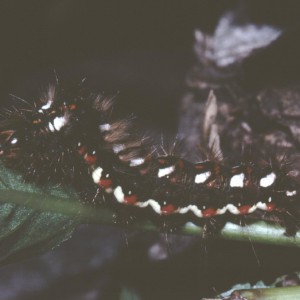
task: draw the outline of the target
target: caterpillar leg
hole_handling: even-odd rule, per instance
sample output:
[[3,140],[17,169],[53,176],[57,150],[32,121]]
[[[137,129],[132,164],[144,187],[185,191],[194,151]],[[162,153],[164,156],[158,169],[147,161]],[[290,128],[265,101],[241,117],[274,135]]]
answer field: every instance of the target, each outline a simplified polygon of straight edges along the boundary
[[294,237],[299,229],[300,229],[299,225],[299,221],[297,217],[294,213],[288,211],[282,216],[285,229],[285,231],[284,235],[290,237]]

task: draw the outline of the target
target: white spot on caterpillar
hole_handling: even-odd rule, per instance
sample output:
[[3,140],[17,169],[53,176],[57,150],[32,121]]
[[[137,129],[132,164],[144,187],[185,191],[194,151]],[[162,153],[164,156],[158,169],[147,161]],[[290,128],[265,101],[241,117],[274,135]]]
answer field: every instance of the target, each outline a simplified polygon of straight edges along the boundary
[[161,214],[161,208],[158,202],[152,199],[150,199],[144,202],[138,202],[137,204],[138,206],[144,208],[142,207],[147,207],[148,205],[152,207],[152,208],[157,214]]
[[227,210],[227,206],[224,206],[224,207],[217,209],[216,213],[217,215],[221,215],[225,214]]
[[116,155],[117,154],[125,149],[125,145],[123,144],[115,144],[117,145],[113,145],[113,151]]
[[133,167],[135,167],[141,165],[145,162],[145,159],[141,158],[135,158],[137,159],[132,159],[130,162],[130,166]]
[[111,125],[107,123],[99,125],[99,128],[101,132],[109,131],[111,127]]
[[204,183],[211,175],[211,173],[212,172],[208,171],[207,172],[199,174],[198,173],[195,177],[195,183],[198,184]]
[[119,203],[123,203],[124,201],[124,194],[122,190],[121,186],[117,186],[114,190],[114,192],[113,192],[115,197]]
[[202,211],[195,205],[187,205],[189,206],[180,208],[178,212],[181,214],[184,214],[188,212],[189,211],[193,212],[196,216],[201,218],[202,217],[203,217]]
[[158,177],[160,178],[165,176],[168,175],[170,175],[173,171],[174,173],[175,168],[174,164],[173,166],[167,167],[168,168],[159,169],[158,173]]
[[260,186],[263,187],[267,187],[271,186],[274,182],[276,178],[276,176],[274,172],[271,173],[260,179]]
[[18,141],[18,139],[17,138],[13,138],[10,143],[13,145],[17,143]]
[[[260,201],[260,203],[259,201],[256,205],[257,209],[263,210],[266,211],[268,210],[268,208],[266,204],[267,203],[264,203]],[[269,197],[268,202],[269,202],[273,201],[271,199],[271,197]]]
[[53,102],[54,101],[49,101],[39,109],[38,112],[42,113],[44,109],[45,110],[46,110],[50,108]]
[[231,213],[237,215],[240,213],[238,208],[232,204],[227,204],[226,209]]
[[297,193],[297,191],[295,190],[291,191],[286,191],[286,196],[291,197],[291,196],[295,196]]
[[48,127],[51,132],[55,132],[55,129],[52,123],[50,121],[48,124]]
[[244,181],[245,177],[244,173],[242,173],[232,176],[231,180],[230,181],[230,187],[243,187],[244,185]]
[[62,117],[56,117],[53,122],[54,127],[56,131],[59,131],[67,122],[66,118],[64,116]]
[[103,169],[100,167],[97,168],[93,171],[92,176],[93,180],[96,184],[99,183],[100,180],[102,175]]
[[257,205],[253,205],[253,206],[249,208],[248,213],[252,213],[257,209]]

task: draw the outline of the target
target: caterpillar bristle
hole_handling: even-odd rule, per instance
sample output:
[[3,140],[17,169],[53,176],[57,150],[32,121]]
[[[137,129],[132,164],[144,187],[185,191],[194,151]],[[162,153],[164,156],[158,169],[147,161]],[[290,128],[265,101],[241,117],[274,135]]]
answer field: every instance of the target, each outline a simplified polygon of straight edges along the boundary
[[278,215],[286,227],[286,234],[294,235],[298,227],[300,216],[300,185],[299,176],[292,174],[293,168],[286,155],[263,156],[251,148],[242,150],[239,159],[224,159],[216,126],[217,105],[215,97],[211,92],[206,119],[206,135],[215,139],[208,138],[207,143],[199,147],[203,159],[195,163],[186,159],[184,152],[184,140],[178,138],[170,139],[162,136],[161,143],[153,143],[153,139],[139,132],[133,116],[120,118],[115,116],[114,111],[116,95],[108,96],[80,91],[75,94],[52,84],[34,107],[25,109],[14,107],[3,112],[3,118],[0,122],[0,157],[7,166],[21,172],[26,180],[40,184],[57,183],[74,187],[83,202],[98,206],[105,205],[111,206],[118,212],[124,215],[125,224],[131,218],[127,216],[149,215],[162,226],[174,229],[189,221],[204,226],[208,235],[217,233],[230,218],[244,225],[253,215]]
[[40,99],[39,97],[39,101],[42,103],[36,103],[35,101],[35,105],[36,107],[40,106],[40,104],[44,105],[48,103],[50,103],[49,104],[54,102],[57,95],[57,85],[51,84],[49,84],[49,86],[46,92],[42,93]]
[[113,96],[108,96],[104,97],[100,94],[101,95],[97,95],[94,101],[94,103],[93,105],[95,109],[96,110],[100,112],[106,113],[109,115],[111,114],[116,100],[117,94],[111,95]]

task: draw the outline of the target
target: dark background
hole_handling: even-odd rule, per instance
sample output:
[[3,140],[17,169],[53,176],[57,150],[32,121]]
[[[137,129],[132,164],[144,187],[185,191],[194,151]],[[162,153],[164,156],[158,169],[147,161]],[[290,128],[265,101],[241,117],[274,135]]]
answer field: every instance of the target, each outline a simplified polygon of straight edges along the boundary
[[[194,30],[198,28],[212,33],[218,19],[226,10],[234,8],[240,11],[241,18],[258,23],[268,23],[282,27],[287,31],[274,46],[245,62],[244,70],[244,83],[247,88],[253,89],[267,85],[299,80],[299,17],[300,13],[299,2],[295,0],[243,1],[192,0],[188,1],[98,1],[74,0],[54,1],[10,0],[0,2],[0,98],[3,105],[15,101],[7,95],[11,93],[32,102],[47,85],[55,80],[55,69],[61,82],[79,82],[83,77],[87,77],[87,84],[93,89],[111,92],[120,91],[120,105],[125,112],[134,112],[145,127],[159,131],[171,131],[176,132],[178,104],[185,90],[184,82],[186,73],[195,62],[193,51]],[[195,257],[191,255],[192,251],[179,257],[179,263],[175,258],[171,261],[153,265],[145,261],[144,254],[150,242],[133,243],[131,249],[136,248],[138,260],[114,262],[105,270],[100,262],[96,273],[89,269],[80,277],[80,271],[85,264],[86,254],[96,259],[99,253],[115,253],[120,244],[124,247],[124,236],[113,229],[99,229],[85,227],[80,229],[72,241],[68,242],[55,252],[23,264],[18,264],[6,267],[2,271],[2,284],[11,288],[9,299],[50,299],[54,289],[59,289],[62,299],[114,299],[99,293],[92,293],[96,286],[113,291],[117,273],[121,272],[125,278],[127,270],[134,272],[128,280],[140,286],[149,299],[160,299],[155,293],[159,294],[165,286],[171,291],[173,286],[182,285],[184,296],[187,290],[197,290],[197,281],[200,275],[192,268]],[[223,276],[233,268],[232,264],[222,265],[223,258],[219,256],[218,265],[211,266],[210,277],[213,285],[215,275]],[[66,269],[72,267],[73,271],[55,274],[49,273],[49,255],[51,261]],[[52,285],[40,284],[37,278],[43,277],[46,273]],[[184,286],[188,274],[192,274],[193,280]],[[96,245],[92,253],[88,253],[87,249],[91,249],[91,241]],[[234,252],[223,245],[224,249],[234,257]],[[256,257],[250,253],[252,262],[256,265]],[[171,299],[181,299],[182,295],[178,294]],[[16,278],[14,274],[19,274],[21,269],[23,276]],[[71,293],[75,285],[79,288],[74,290],[76,297]],[[65,263],[66,257],[74,259]],[[181,264],[186,268],[175,268]],[[118,242],[112,241],[112,234]],[[32,280],[26,276],[32,274]],[[160,279],[159,285],[155,279]]]
[[[193,29],[200,27],[212,30],[217,18],[223,10],[231,5],[235,1],[225,1],[220,4],[211,5],[209,1],[191,1],[187,4],[180,1],[80,1],[30,1],[2,1],[0,13],[1,40],[0,59],[1,100],[7,99],[7,93],[12,93],[29,100],[51,81],[54,82],[54,71],[55,69],[61,81],[79,82],[83,77],[87,77],[87,84],[96,89],[107,92],[121,91],[120,99],[125,101],[133,111],[152,126],[172,128],[176,127],[176,104],[179,100],[183,91],[185,72],[193,62]],[[155,122],[152,121],[155,114]]]
[[[297,1],[236,1],[232,0],[216,1],[207,0],[173,1],[101,1],[91,0],[35,1],[31,0],[23,1],[1,1],[0,8],[1,45],[0,50],[0,96],[2,101],[6,101],[9,92],[29,100],[50,82],[54,80],[55,69],[61,81],[79,82],[83,77],[87,77],[87,84],[96,89],[108,92],[121,91],[120,99],[126,99],[126,105],[151,126],[176,128],[176,106],[183,92],[185,73],[194,62],[193,50],[194,32],[196,28],[209,32],[213,30],[221,14],[230,9],[237,9],[242,19],[260,23],[274,24],[288,30],[277,50],[262,56],[257,64],[251,61],[245,65],[247,85],[263,84],[267,80],[282,80],[282,70],[290,70],[283,75],[294,77],[300,68],[297,60],[300,50],[298,39],[298,18],[300,11]],[[286,51],[286,58],[282,60],[283,51]]]

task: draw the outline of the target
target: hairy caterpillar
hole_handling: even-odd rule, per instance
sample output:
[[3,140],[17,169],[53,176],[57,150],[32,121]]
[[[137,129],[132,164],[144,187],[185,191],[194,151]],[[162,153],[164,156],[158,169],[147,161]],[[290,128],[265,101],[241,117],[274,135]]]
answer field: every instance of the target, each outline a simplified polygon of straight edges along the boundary
[[9,110],[0,122],[0,156],[8,167],[16,169],[24,174],[25,179],[42,184],[53,182],[72,185],[79,193],[84,202],[100,203],[104,200],[112,205],[132,208],[138,211],[148,212],[159,219],[174,221],[174,225],[189,221],[206,226],[208,230],[214,231],[219,230],[227,219],[246,216],[259,212],[278,215],[286,224],[286,234],[292,235],[296,233],[299,217],[300,197],[299,182],[290,173],[289,166],[275,160],[257,159],[255,155],[244,155],[244,159],[233,166],[227,164],[215,155],[209,159],[194,164],[174,154],[160,155],[155,147],[134,129],[132,119],[118,119],[113,117],[112,110],[114,97],[103,97],[99,95],[79,93],[75,95],[58,88],[51,87],[40,103],[33,108]]

